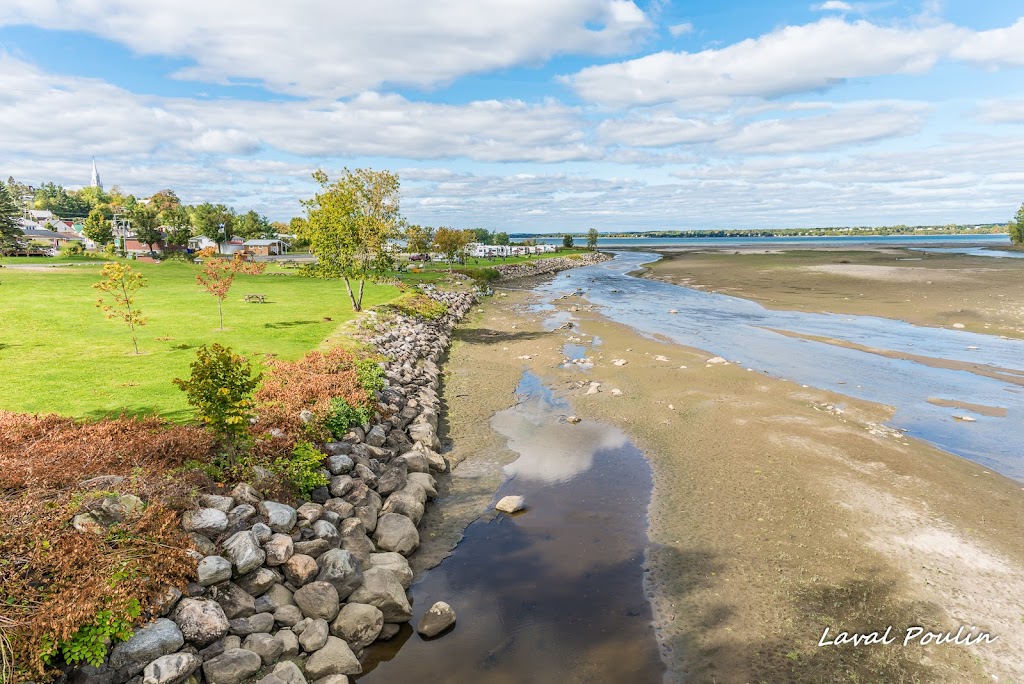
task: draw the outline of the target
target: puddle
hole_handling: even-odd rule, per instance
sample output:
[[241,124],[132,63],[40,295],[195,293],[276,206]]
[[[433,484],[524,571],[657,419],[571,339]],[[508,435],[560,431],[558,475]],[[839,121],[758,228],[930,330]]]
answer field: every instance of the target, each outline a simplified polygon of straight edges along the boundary
[[526,373],[517,391],[521,403],[493,417],[492,428],[504,435],[519,458],[505,468],[509,478],[495,496],[525,495],[528,509],[511,517],[504,514],[479,519],[466,529],[465,537],[451,556],[413,585],[414,623],[437,600],[449,602],[459,619],[451,632],[427,642],[406,626],[394,640],[368,648],[359,682],[657,682],[665,671],[659,658],[650,607],[643,593],[643,560],[646,543],[646,514],[652,483],[649,465],[641,452],[616,427],[588,421],[573,425],[563,421],[567,408],[533,374]]
[[[664,338],[788,380],[895,407],[891,425],[1008,476],[1024,481],[1024,434],[1016,428],[1024,417],[1024,403],[1007,399],[1020,393],[1012,378],[990,377],[999,368],[1013,375],[1024,373],[1024,342],[960,330],[917,326],[894,319],[767,309],[754,301],[631,276],[644,264],[658,259],[657,255],[633,252],[617,254],[614,260],[568,272],[567,276],[539,285],[536,291],[550,301],[586,286],[586,302],[599,307],[601,314],[653,338]],[[927,401],[937,397],[968,405],[1007,408],[1004,415],[983,415],[969,424],[955,418],[959,410]],[[954,370],[926,360],[945,360],[958,365]],[[843,345],[821,340],[839,340]]]

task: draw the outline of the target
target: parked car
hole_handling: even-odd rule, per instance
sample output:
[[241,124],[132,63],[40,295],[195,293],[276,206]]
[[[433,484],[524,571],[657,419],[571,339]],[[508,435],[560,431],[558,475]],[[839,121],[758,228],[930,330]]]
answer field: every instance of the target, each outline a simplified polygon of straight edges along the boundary
[[409,260],[412,261],[425,261],[429,262],[431,259],[430,255],[426,253],[419,254],[414,254],[410,255]]

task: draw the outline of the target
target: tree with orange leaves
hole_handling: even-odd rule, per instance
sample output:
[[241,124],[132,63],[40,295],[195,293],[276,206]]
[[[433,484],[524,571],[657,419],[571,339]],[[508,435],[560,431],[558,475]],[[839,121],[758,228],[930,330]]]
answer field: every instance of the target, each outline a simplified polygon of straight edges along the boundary
[[222,304],[228,295],[236,275],[240,273],[251,275],[262,274],[267,264],[246,261],[243,255],[236,253],[233,259],[220,258],[216,256],[215,248],[211,247],[199,251],[198,255],[204,258],[202,272],[196,275],[197,283],[217,299],[220,322],[220,329],[224,330]]
[[101,275],[106,279],[92,285],[104,295],[109,295],[114,303],[107,303],[101,295],[97,302],[97,307],[101,308],[109,319],[119,319],[125,322],[131,330],[132,339],[136,354],[139,354],[136,336],[136,327],[144,325],[146,321],[143,317],[140,310],[133,308],[135,292],[146,286],[146,281],[142,274],[134,271],[131,266],[118,263],[108,263],[102,268]]

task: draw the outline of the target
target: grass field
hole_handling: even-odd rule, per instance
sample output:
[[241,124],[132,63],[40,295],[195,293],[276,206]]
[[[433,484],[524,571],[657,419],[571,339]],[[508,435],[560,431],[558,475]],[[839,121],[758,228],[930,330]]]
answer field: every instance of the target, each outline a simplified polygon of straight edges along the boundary
[[[123,410],[133,414],[157,413],[180,422],[192,417],[182,392],[170,383],[174,377],[186,377],[197,346],[219,342],[259,363],[269,354],[292,360],[313,349],[354,316],[342,282],[306,278],[295,275],[239,276],[224,304],[225,331],[218,330],[217,301],[195,283],[196,266],[173,261],[160,264],[131,263],[149,282],[137,295],[136,304],[148,321],[137,333],[141,355],[134,355],[128,327],[119,321],[108,320],[96,306],[97,291],[90,286],[100,279],[101,263],[53,268],[61,259],[20,259],[4,259],[0,265],[28,265],[32,268],[0,268],[0,369],[0,409],[22,412],[54,412],[71,416],[96,418]],[[363,308],[386,302],[399,293],[395,287],[367,284]],[[266,294],[267,304],[244,304],[243,295],[250,293]]]
[[[491,267],[538,261],[547,258],[572,256],[586,253],[590,250],[575,248],[577,249],[562,249],[558,252],[537,255],[502,258],[480,258],[468,257],[464,266],[456,263],[452,267],[457,271],[470,271]],[[412,262],[403,257],[400,262],[404,265],[404,271],[397,276],[402,280],[413,284],[424,283],[429,283],[442,280],[448,277],[449,265],[441,260],[426,262]]]

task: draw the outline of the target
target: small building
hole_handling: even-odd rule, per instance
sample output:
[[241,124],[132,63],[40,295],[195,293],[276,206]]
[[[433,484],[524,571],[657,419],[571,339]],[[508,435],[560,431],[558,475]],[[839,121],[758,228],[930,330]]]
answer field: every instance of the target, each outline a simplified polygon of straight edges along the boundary
[[52,212],[48,210],[29,210],[28,215],[33,222],[42,223],[50,221],[56,218]]
[[193,237],[188,240],[188,249],[194,251],[199,251],[206,248],[213,247],[217,249],[218,253],[225,254],[233,254],[245,250],[245,242],[240,236],[233,236],[228,242],[216,242],[212,240],[204,235]]
[[256,256],[274,256],[286,253],[286,245],[282,240],[276,239],[252,239],[244,242],[244,247],[246,251]]
[[81,238],[73,234],[65,234],[42,228],[27,228],[22,231],[27,241],[33,244],[46,246],[57,249],[71,241],[81,242]]

